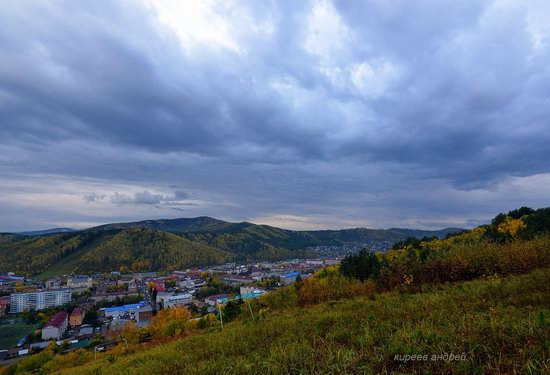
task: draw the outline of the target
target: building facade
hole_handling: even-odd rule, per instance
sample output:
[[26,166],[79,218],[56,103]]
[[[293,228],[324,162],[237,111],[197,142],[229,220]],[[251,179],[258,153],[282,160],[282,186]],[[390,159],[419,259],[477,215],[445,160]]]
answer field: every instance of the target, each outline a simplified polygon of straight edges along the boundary
[[62,280],[58,278],[52,278],[54,279],[49,279],[45,281],[45,288],[48,289],[60,289],[62,286]]
[[85,276],[79,275],[81,276],[76,276],[68,279],[67,282],[67,286],[72,289],[76,291],[84,291],[93,287],[93,280],[91,277]]
[[72,312],[69,317],[69,325],[73,327],[82,325],[85,313],[83,309],[79,307],[76,307]]
[[214,307],[220,304],[222,304],[228,301],[229,297],[227,294],[216,294],[218,295],[213,295],[206,298],[205,300],[206,304],[207,304]]
[[67,329],[68,325],[68,315],[65,311],[60,311],[53,316],[45,325],[42,330],[42,340],[49,340],[53,339],[56,340],[60,340]]
[[46,290],[21,293],[15,293],[11,295],[10,313],[20,313],[26,310],[34,309],[36,310],[40,310],[51,307],[60,306],[71,302],[71,290],[67,289],[60,290]]
[[185,294],[181,294],[172,296],[168,296],[164,298],[163,297],[163,302],[164,308],[168,308],[180,306],[189,305],[192,303],[192,295],[188,293],[183,293]]
[[137,310],[136,319],[138,328],[139,327],[144,327],[149,325],[152,319],[153,315],[153,311],[151,307],[152,306],[146,305],[148,306],[142,306]]

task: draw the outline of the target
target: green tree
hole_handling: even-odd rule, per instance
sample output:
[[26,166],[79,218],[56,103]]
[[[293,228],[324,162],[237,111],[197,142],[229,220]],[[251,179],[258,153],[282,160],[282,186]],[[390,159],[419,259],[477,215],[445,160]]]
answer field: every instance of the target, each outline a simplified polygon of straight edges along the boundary
[[362,281],[371,278],[376,278],[380,272],[381,264],[376,254],[372,253],[365,249],[363,249],[357,254],[348,256],[341,262],[340,269],[343,275],[350,278],[356,278]]

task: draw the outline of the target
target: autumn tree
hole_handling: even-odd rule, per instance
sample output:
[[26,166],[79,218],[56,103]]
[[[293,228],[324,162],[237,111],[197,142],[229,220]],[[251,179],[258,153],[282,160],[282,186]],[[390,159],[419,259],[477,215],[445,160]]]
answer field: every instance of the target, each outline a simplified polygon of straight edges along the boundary
[[185,307],[179,306],[178,307],[161,310],[153,317],[149,328],[153,337],[156,338],[160,338],[168,336],[178,336],[184,333],[186,323],[190,318],[190,313]]

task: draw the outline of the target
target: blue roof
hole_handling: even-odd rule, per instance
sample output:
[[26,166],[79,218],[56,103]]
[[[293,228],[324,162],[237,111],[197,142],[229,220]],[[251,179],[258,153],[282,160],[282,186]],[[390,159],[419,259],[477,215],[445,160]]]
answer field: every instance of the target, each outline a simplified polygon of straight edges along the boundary
[[139,302],[141,303],[133,304],[129,304],[121,306],[111,307],[105,308],[105,312],[110,312],[108,313],[117,312],[126,312],[130,310],[134,310],[145,305],[144,301]]
[[238,297],[242,299],[251,299],[258,298],[261,294],[262,293],[258,291],[250,293],[242,294],[239,296]]

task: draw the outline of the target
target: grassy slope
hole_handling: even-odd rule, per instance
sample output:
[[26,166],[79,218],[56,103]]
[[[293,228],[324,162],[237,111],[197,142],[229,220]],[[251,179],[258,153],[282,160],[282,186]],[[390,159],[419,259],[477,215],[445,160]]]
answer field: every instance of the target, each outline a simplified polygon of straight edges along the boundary
[[[200,334],[144,351],[116,358],[112,364],[108,362],[105,355],[95,363],[66,371],[75,374],[141,374],[174,373],[197,374],[242,373],[374,373],[396,371],[410,373],[496,373],[500,372],[541,373],[550,371],[550,270],[544,269],[526,275],[473,281],[448,285],[425,287],[417,294],[393,292],[377,295],[375,300],[364,298],[327,303],[308,308],[294,308],[272,312],[258,322],[235,322],[227,324],[225,331]],[[437,361],[399,363],[393,360],[395,354],[438,354],[443,353],[466,354],[466,361],[451,362]]]
[[93,250],[104,241],[107,241],[115,235],[111,233],[107,233],[83,246],[79,249],[64,257],[41,273],[33,277],[38,280],[45,280],[57,276],[57,275],[70,274],[75,271],[81,258],[88,252]]
[[15,346],[21,339],[29,334],[34,332],[37,326],[33,324],[16,324],[10,325],[6,324],[4,325],[0,325],[0,350],[4,349],[6,350]]

